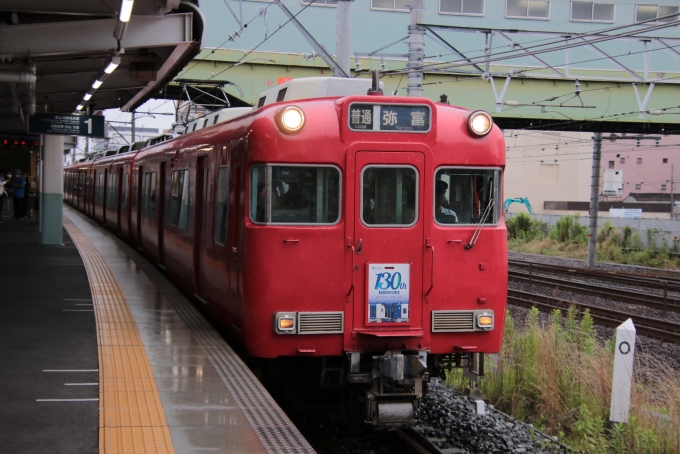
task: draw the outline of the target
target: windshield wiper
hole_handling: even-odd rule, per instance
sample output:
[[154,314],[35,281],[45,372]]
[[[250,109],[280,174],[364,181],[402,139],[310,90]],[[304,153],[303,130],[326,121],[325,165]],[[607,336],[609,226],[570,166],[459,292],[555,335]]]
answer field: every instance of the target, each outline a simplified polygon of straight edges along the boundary
[[475,245],[480,234],[482,225],[486,222],[486,220],[491,212],[491,210],[494,204],[494,199],[491,199],[485,210],[475,231],[469,242],[465,247],[465,249],[470,249]]

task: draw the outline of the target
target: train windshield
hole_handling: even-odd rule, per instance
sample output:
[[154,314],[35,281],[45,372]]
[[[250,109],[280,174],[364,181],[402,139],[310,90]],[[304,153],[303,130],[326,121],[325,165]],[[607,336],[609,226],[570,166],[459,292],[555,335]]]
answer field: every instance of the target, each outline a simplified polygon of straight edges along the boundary
[[340,171],[335,167],[321,166],[259,165],[253,167],[251,171],[250,192],[250,215],[252,220],[259,223],[306,224],[333,224],[339,221],[340,215]]
[[440,224],[497,224],[500,216],[501,178],[501,169],[442,168],[436,171],[434,189],[434,213],[436,222]]
[[364,169],[362,175],[362,220],[365,225],[372,226],[410,226],[416,222],[417,204],[418,195],[417,190],[418,186],[416,169],[412,167],[399,167],[395,166],[383,167],[369,166]]

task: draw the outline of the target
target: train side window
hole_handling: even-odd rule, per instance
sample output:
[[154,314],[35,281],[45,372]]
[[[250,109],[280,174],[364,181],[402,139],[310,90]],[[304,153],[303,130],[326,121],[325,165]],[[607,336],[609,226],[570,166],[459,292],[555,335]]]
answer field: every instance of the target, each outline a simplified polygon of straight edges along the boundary
[[95,190],[95,200],[98,201],[103,201],[104,195],[103,184],[103,180],[104,174],[102,173],[98,173],[97,176]]
[[451,168],[441,168],[436,171],[434,186],[434,216],[436,223],[446,225],[453,224],[462,225],[478,224],[483,221],[485,225],[494,225],[499,222],[501,210],[501,169]]
[[127,207],[129,191],[129,173],[125,173],[123,179],[122,191],[121,198],[121,203],[123,208]]
[[131,202],[132,210],[137,210],[138,184],[137,185],[138,179],[138,171],[134,169],[133,174],[131,198]]
[[382,166],[366,166],[362,172],[362,193],[361,197],[362,203],[361,215],[363,224],[370,226],[409,226],[415,224],[417,219],[418,181],[418,174],[416,169],[412,167]]
[[79,193],[82,193],[84,189],[85,181],[85,175],[84,173],[80,173],[79,176],[79,189],[78,187]]
[[340,192],[341,186],[339,169],[333,166],[302,166],[284,165],[268,166],[261,165],[252,167],[250,186],[250,215],[253,222],[272,224],[336,224],[340,218]]
[[111,173],[108,175],[107,196],[107,204],[115,204],[117,197],[117,181],[118,181],[116,173]]
[[171,184],[169,206],[169,223],[183,230],[187,230],[188,216],[188,191],[189,170],[173,170],[171,176]]
[[218,167],[217,182],[217,187],[215,215],[215,242],[222,245],[226,244],[228,220],[229,185],[229,167],[225,166]]
[[143,190],[142,205],[142,212],[146,215],[150,217],[155,217],[156,209],[156,172],[146,172],[144,177],[142,192]]

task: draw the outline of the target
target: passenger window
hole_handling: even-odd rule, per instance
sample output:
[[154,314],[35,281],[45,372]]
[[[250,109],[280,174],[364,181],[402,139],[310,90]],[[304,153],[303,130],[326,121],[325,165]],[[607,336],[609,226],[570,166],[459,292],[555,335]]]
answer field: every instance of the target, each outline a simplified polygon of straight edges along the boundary
[[251,171],[250,192],[250,216],[253,221],[264,223],[301,224],[333,224],[339,221],[340,215],[340,171],[336,167],[326,166],[266,166],[262,165],[253,167]]
[[438,170],[435,176],[434,195],[434,216],[437,223],[442,224],[478,224],[482,222],[486,224],[496,224],[500,216],[501,173],[499,169],[446,168]]
[[128,196],[129,190],[128,192],[129,182],[129,173],[125,173],[124,175],[123,182],[122,193],[121,198],[122,196],[121,203],[122,207],[126,209],[128,201]]
[[96,201],[103,201],[103,177],[104,177],[103,173],[102,173],[97,174],[97,175],[95,191],[95,197]]
[[176,170],[171,172],[171,182],[169,208],[169,223],[183,230],[187,230],[188,216],[188,188],[189,170]]
[[361,215],[363,224],[370,226],[409,226],[415,224],[417,217],[418,183],[418,177],[416,169],[412,167],[382,167],[368,166],[362,172],[362,200]]
[[115,204],[117,199],[117,174],[113,173],[108,175],[107,201],[107,204]]
[[132,192],[131,191],[132,198],[131,202],[132,210],[136,211],[137,207],[138,187],[138,172],[139,171],[135,170],[133,171]]
[[78,187],[79,193],[82,193],[84,189],[85,181],[85,175],[84,173],[80,173],[79,176],[79,189]]
[[218,168],[217,181],[216,207],[215,224],[215,242],[222,245],[226,244],[228,219],[229,187],[229,167],[223,166]]
[[144,179],[143,186],[142,209],[143,213],[150,217],[155,217],[156,207],[156,172],[147,172]]

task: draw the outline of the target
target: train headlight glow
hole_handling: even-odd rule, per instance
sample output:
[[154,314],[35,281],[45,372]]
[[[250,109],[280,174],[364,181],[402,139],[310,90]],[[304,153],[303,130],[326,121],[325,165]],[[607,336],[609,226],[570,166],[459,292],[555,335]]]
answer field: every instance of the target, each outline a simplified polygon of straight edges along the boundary
[[485,330],[489,330],[493,329],[494,325],[494,319],[493,314],[489,313],[481,313],[477,315],[477,328]]
[[303,110],[296,106],[290,106],[283,109],[277,116],[277,123],[281,132],[288,134],[293,134],[299,132],[303,127],[305,123],[305,116]]
[[274,332],[278,334],[296,334],[297,329],[296,325],[297,313],[295,312],[278,312],[274,314]]
[[473,111],[469,116],[467,122],[467,126],[469,133],[475,137],[480,138],[486,136],[491,130],[493,126],[493,121],[491,117],[487,112],[483,111]]

